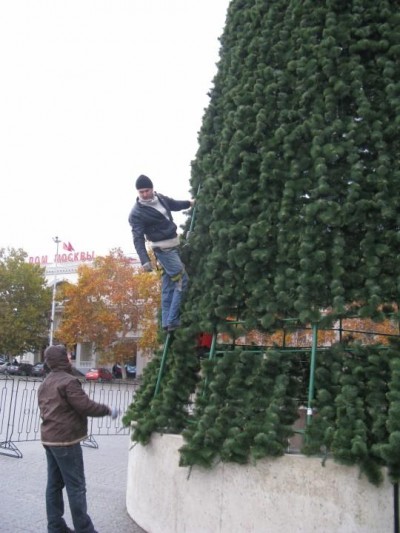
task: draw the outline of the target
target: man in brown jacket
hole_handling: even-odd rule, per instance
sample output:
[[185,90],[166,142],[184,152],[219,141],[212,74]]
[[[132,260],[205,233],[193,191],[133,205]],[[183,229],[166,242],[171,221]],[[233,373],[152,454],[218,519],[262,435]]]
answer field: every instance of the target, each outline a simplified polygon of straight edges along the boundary
[[42,420],[41,431],[41,440],[46,452],[47,466],[46,506],[48,526],[48,533],[54,533],[71,532],[63,517],[64,511],[63,488],[66,487],[73,522],[76,533],[94,533],[95,529],[90,517],[87,512],[86,487],[82,451],[80,444],[87,436],[87,417],[118,416],[118,411],[107,406],[92,401],[83,390],[79,379],[72,374],[72,368],[65,347],[61,345],[48,347],[45,353],[45,360],[50,372],[38,389],[38,401]]

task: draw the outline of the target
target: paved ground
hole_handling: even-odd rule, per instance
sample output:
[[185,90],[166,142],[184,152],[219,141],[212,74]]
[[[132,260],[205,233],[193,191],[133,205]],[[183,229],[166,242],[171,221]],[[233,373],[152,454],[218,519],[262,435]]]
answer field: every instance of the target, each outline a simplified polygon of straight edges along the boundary
[[[83,447],[87,490],[88,510],[98,533],[146,533],[133,522],[126,510],[126,492],[128,451],[130,444],[130,436],[96,436],[99,449]],[[24,455],[21,459],[0,455],[0,533],[47,533],[45,505],[46,465],[45,454],[40,442],[17,442],[18,448]],[[67,524],[72,527],[67,498],[65,494]]]

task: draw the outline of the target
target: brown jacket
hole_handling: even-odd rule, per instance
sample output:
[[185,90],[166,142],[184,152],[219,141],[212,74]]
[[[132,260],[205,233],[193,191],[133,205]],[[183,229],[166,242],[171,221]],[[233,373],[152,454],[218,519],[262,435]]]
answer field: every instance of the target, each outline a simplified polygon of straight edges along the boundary
[[45,379],[38,389],[38,401],[42,420],[41,431],[41,440],[44,445],[55,446],[69,446],[87,438],[87,416],[98,417],[110,415],[111,411],[109,407],[91,400],[84,391],[78,378],[72,375],[70,364],[62,360],[52,364],[50,373]]

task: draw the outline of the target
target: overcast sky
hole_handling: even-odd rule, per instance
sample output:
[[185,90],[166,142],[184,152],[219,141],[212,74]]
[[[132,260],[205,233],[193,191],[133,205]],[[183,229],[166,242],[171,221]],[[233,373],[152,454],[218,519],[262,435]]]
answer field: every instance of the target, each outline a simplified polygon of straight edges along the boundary
[[[107,254],[110,249],[120,246],[127,255],[135,252],[127,218],[136,197],[134,183],[139,173],[147,174],[153,181],[156,190],[177,199],[189,199],[190,163],[197,151],[197,138],[216,68],[220,44],[218,39],[222,34],[229,0],[0,0],[0,228],[0,247],[23,248],[30,256],[55,255],[53,237],[57,236],[64,242],[71,242],[76,251],[93,251],[98,255]],[[175,217],[179,224],[184,217]]]

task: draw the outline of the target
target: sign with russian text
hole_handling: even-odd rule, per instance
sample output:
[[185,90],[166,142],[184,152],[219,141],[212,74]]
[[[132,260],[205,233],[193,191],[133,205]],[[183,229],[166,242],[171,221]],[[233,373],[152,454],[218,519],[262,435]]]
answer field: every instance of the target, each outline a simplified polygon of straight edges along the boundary
[[55,264],[71,263],[75,263],[92,262],[95,257],[95,252],[94,251],[90,252],[74,252],[54,254],[54,261],[49,261],[48,255],[36,256],[29,257],[29,263],[40,264],[41,266],[45,266],[52,263]]

